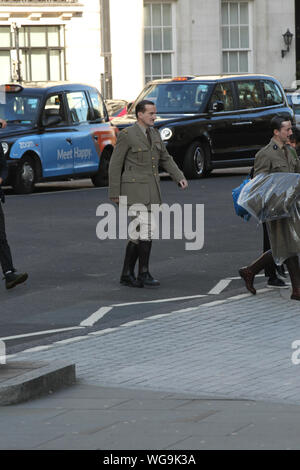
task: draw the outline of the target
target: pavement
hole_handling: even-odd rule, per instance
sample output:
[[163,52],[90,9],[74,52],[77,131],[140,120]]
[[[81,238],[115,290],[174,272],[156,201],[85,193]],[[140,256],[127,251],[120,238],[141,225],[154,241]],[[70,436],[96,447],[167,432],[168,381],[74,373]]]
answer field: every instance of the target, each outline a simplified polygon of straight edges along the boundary
[[0,450],[20,450],[125,450],[129,451],[146,450],[174,451],[179,450],[300,449],[300,335],[300,302],[290,300],[290,290],[259,288],[256,296],[246,293],[239,294],[176,311],[126,323],[121,326],[91,333],[8,356],[6,365],[0,365]]

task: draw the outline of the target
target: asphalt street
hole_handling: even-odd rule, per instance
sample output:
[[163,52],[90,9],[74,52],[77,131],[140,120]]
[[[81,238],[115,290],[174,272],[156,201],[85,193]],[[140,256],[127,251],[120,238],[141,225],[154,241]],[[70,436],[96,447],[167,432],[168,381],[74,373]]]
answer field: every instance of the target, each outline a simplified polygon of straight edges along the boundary
[[188,190],[183,191],[167,178],[162,179],[162,190],[164,202],[171,204],[204,204],[204,245],[202,249],[187,251],[185,247],[186,240],[154,240],[150,267],[151,273],[161,281],[160,289],[136,289],[120,286],[119,281],[126,240],[99,240],[96,235],[96,228],[100,219],[95,213],[100,204],[108,203],[107,188],[94,188],[88,179],[76,182],[41,184],[32,195],[14,195],[8,187],[5,209],[8,239],[12,249],[15,265],[20,271],[25,270],[30,274],[27,283],[7,292],[3,283],[0,287],[0,337],[5,340],[8,354],[92,331],[110,328],[156,314],[167,313],[173,309],[190,307],[196,302],[227,296],[244,287],[236,271],[259,254],[262,246],[262,229],[252,220],[247,223],[235,215],[230,190],[241,183],[248,169],[231,170],[217,170],[207,179],[190,181]]

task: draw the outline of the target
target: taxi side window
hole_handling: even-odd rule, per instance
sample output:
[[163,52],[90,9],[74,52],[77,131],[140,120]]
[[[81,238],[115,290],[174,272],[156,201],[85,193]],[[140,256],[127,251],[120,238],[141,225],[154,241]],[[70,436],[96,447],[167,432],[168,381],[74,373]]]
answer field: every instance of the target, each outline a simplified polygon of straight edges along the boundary
[[266,106],[269,106],[281,104],[283,102],[283,98],[280,90],[278,86],[274,83],[270,81],[263,81],[263,87],[265,103]]
[[104,110],[104,106],[102,98],[100,94],[96,91],[91,91],[89,92],[92,104],[93,112],[93,119],[96,120],[105,120],[106,116],[106,114]]
[[233,95],[230,83],[221,83],[217,85],[216,86],[213,92],[210,102],[210,106],[212,106],[213,102],[218,101],[222,101],[224,104],[224,111],[231,111],[235,109]]
[[68,104],[70,112],[71,118],[72,123],[78,123],[85,122],[91,119],[92,111],[89,106],[86,95],[82,90],[77,92],[70,92],[66,94]]
[[55,125],[65,124],[67,120],[64,106],[63,101],[62,95],[58,94],[54,95],[52,95],[47,98],[42,115],[43,126],[44,125],[46,125],[48,118],[52,116],[56,116],[60,117],[60,122]]
[[256,108],[264,106],[259,87],[259,83],[255,81],[242,81],[237,83],[237,92],[239,103],[239,108],[242,109]]

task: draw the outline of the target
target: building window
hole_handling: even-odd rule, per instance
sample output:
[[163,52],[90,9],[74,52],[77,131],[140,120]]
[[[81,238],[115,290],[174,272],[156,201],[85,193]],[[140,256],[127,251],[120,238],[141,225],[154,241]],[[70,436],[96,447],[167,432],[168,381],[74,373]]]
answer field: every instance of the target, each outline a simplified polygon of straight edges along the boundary
[[162,78],[170,78],[172,75],[172,64],[174,51],[173,46],[174,41],[173,34],[172,3],[147,3],[144,7],[144,39],[145,61],[145,81]]
[[222,2],[221,14],[222,16],[222,48],[223,70],[224,73],[245,73],[249,71],[250,40],[249,13],[249,2],[227,2]]
[[19,46],[19,56],[21,63],[21,73],[23,81],[59,81],[65,79],[64,67],[65,61],[65,54],[63,30],[62,26],[24,26],[11,32],[9,27],[0,26],[0,82],[7,82],[16,79],[15,73],[17,57],[16,44],[16,35],[18,32]]
[[0,83],[7,83],[11,82],[11,59],[12,39],[10,31],[10,27],[5,26],[1,26],[0,29]]

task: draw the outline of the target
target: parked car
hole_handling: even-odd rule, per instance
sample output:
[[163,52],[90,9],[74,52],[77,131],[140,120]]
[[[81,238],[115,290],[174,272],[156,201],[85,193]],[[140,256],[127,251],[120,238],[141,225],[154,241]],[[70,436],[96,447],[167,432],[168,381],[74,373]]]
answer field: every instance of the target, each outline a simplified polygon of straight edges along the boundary
[[106,99],[105,102],[106,107],[110,120],[112,120],[116,117],[119,117],[124,115],[127,114],[127,108],[128,102],[125,100],[118,100]]
[[7,157],[9,172],[6,184],[11,184],[17,193],[32,193],[35,182],[85,177],[90,176],[95,186],[106,185],[108,180],[108,170],[109,160],[115,144],[117,130],[110,122],[102,97],[96,88],[79,84],[64,84],[42,87],[27,87],[16,84],[9,84],[4,86],[5,98],[0,101],[0,116],[7,120],[7,127],[0,130],[0,139],[4,152]]
[[300,131],[300,89],[296,90],[286,90],[286,93],[287,101],[289,105],[293,110],[295,115],[296,126]]
[[270,121],[277,113],[285,113],[293,120],[293,112],[287,103],[284,91],[280,83],[273,77],[266,75],[238,74],[240,75],[229,75],[186,77],[180,77],[149,82],[129,109],[127,115],[113,120],[116,126],[121,129],[135,122],[135,107],[138,102],[144,99],[149,99],[155,103],[157,110],[157,118],[155,123],[168,150],[188,178],[198,178],[205,177],[215,168],[236,167],[252,165],[256,153],[262,146],[266,145],[271,137]]

